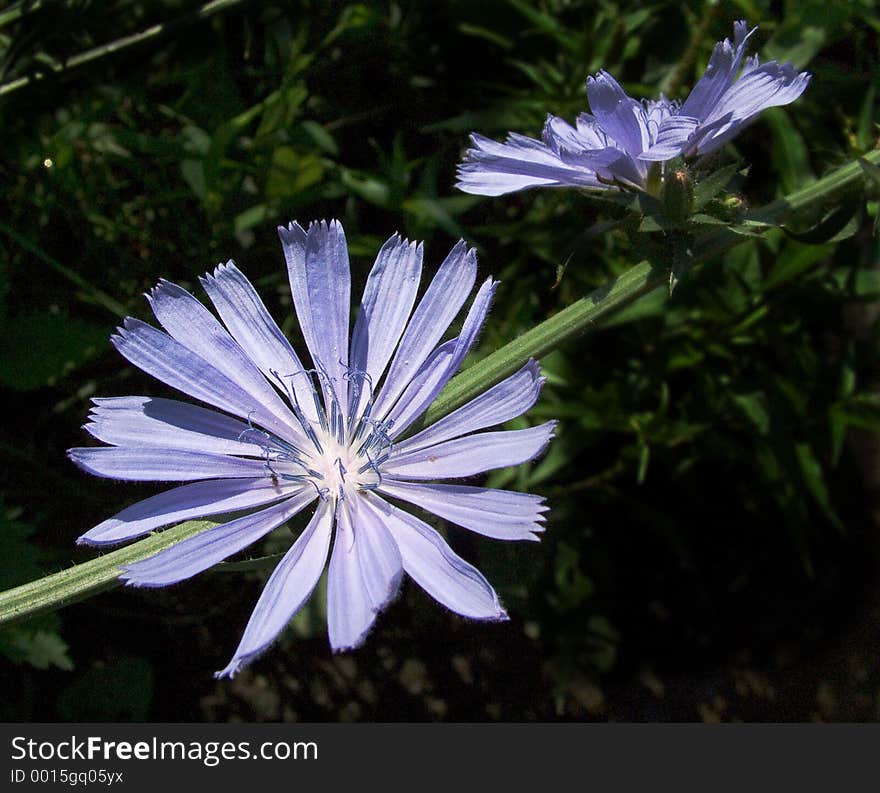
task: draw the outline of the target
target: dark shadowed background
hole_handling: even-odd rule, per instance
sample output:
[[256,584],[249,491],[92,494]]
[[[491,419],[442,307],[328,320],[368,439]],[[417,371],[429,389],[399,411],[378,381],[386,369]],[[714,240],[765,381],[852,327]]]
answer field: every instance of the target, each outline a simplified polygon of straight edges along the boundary
[[[159,487],[98,480],[76,470],[63,451],[89,442],[81,428],[92,396],[169,395],[171,391],[124,363],[107,339],[124,314],[150,319],[143,293],[164,276],[200,294],[197,277],[229,257],[254,281],[277,320],[301,350],[276,225],[338,216],[349,238],[355,285],[362,284],[380,244],[395,231],[426,242],[426,272],[433,272],[459,236],[479,248],[481,273],[503,281],[473,362],[641,259],[638,243],[619,232],[584,234],[610,210],[575,191],[537,191],[484,200],[454,190],[454,172],[472,130],[500,139],[509,129],[536,136],[548,111],[569,119],[586,108],[585,78],[607,68],[636,96],[686,92],[738,17],[761,26],[752,41],[764,59],[790,60],[815,76],[796,104],[767,112],[724,153],[751,166],[736,185],[740,200],[755,206],[803,186],[875,145],[880,10],[875,2],[579,2],[575,0],[498,0],[436,3],[232,2],[202,6],[181,0],[16,2],[0,11],[0,388],[0,590],[96,555],[73,544],[78,534]],[[167,590],[113,590],[50,616],[0,629],[0,720],[244,721],[265,720],[878,720],[880,716],[880,580],[878,574],[880,253],[875,192],[848,198],[852,218],[834,239],[807,245],[776,231],[743,244],[685,278],[670,298],[660,291],[620,314],[609,326],[565,345],[541,361],[549,382],[528,423],[560,418],[556,441],[542,461],[484,478],[491,484],[542,493],[552,507],[541,544],[506,545],[437,523],[455,548],[493,581],[513,619],[487,626],[452,616],[409,582],[360,651],[332,656],[320,597],[315,597],[270,652],[231,682],[211,678],[230,658],[267,573],[209,573]],[[276,550],[290,545],[291,533],[281,528],[268,542]],[[134,44],[123,38],[165,24]]]

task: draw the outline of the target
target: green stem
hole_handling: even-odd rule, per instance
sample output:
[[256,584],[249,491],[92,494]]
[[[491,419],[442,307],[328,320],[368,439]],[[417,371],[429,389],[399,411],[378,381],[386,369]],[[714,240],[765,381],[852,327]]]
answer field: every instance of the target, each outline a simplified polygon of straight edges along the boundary
[[[232,6],[240,4],[244,0],[212,0],[194,12],[171,21],[153,25],[145,30],[116,40],[71,57],[61,64],[49,66],[50,73],[58,74],[121,51],[135,45],[139,44],[188,24],[203,20]],[[44,78],[45,73],[37,72],[0,85],[0,96],[13,92]]]
[[11,5],[5,10],[0,13],[0,28],[17,20],[28,13],[39,10],[43,5],[41,0],[35,0],[26,4],[23,0]]
[[[601,326],[601,320],[653,290],[667,285],[667,273],[657,271],[646,261],[642,261],[623,274],[549,318],[455,377],[433,403],[418,426],[426,426],[458,408],[487,388],[518,369],[531,357],[538,357],[577,336]],[[761,208],[750,214],[751,219],[775,224],[795,213],[813,208],[862,182],[864,175],[858,160],[854,160],[808,186]],[[746,237],[724,229],[705,234],[696,243],[693,264],[712,259],[744,241]],[[862,158],[872,164],[880,164],[880,150],[873,150]]]
[[[455,377],[444,390],[427,413],[425,423],[433,422],[454,410],[524,364],[529,358],[543,355],[569,340],[598,327],[618,310],[667,283],[667,274],[642,261],[615,279],[549,318]],[[64,606],[119,584],[120,567],[149,557],[182,540],[200,533],[217,524],[207,521],[192,521],[168,529],[98,558],[0,594],[0,625]],[[793,212],[811,209],[843,191],[857,186],[864,177],[858,160],[843,166],[808,187],[760,209],[752,217],[775,223]],[[704,261],[744,241],[745,237],[722,229],[696,241],[694,262]],[[880,164],[880,151],[874,150],[863,158],[871,164]],[[253,560],[245,565],[262,564],[264,560]]]
[[83,291],[88,301],[106,309],[118,319],[127,314],[128,310],[123,305],[72,270],[48,254],[33,242],[20,234],[0,220],[0,232],[6,235],[23,248],[35,256]]
[[152,535],[135,543],[37,580],[0,593],[0,625],[16,621],[60,608],[114,587],[120,584],[118,578],[124,566],[153,555],[187,538],[195,535],[218,524],[211,521],[191,521]]

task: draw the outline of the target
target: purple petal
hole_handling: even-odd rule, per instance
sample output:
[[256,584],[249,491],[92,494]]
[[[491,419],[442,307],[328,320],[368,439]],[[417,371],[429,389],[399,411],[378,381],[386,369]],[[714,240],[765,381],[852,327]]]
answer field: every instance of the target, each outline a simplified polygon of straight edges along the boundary
[[[422,244],[412,243],[395,235],[384,244],[368,277],[352,339],[351,362],[353,370],[366,372],[373,387],[378,384],[400,339],[413,308],[421,275],[423,251]],[[360,388],[353,379],[352,393],[369,394],[368,389]]]
[[393,359],[385,382],[377,396],[372,416],[383,418],[426,360],[463,305],[475,282],[477,265],[475,250],[467,248],[465,241],[459,241],[452,249],[434,277],[409,322]]
[[504,490],[460,485],[411,483],[385,480],[379,489],[384,494],[407,501],[444,519],[488,537],[501,540],[538,540],[537,534],[544,531],[542,513],[548,509],[541,497],[529,494]]
[[388,421],[393,423],[391,438],[395,437],[409,427],[414,420],[423,413],[458,369],[468,352],[475,342],[487,314],[498,283],[489,278],[482,285],[470,308],[463,324],[461,332],[452,346],[448,343],[440,347],[412,381],[387,416]]
[[665,161],[678,156],[687,148],[688,140],[698,126],[698,119],[687,116],[678,115],[667,117],[660,125],[653,144],[638,157],[642,161]]
[[98,440],[111,445],[134,447],[143,446],[182,449],[228,455],[261,455],[261,447],[240,438],[247,438],[248,425],[216,411],[174,400],[149,397],[133,396],[114,398],[96,398],[85,429]]
[[127,584],[135,586],[156,587],[170,585],[186,579],[211,567],[252,544],[279,526],[299,512],[317,497],[313,488],[308,487],[281,503],[260,511],[212,528],[178,543],[152,557],[124,567],[120,579]]
[[294,419],[287,407],[253,362],[213,315],[191,294],[177,285],[163,280],[148,294],[148,300],[157,319],[170,335],[213,367],[238,385],[267,411],[283,423],[292,423]]
[[540,455],[552,437],[556,421],[551,421],[539,426],[518,430],[479,433],[409,452],[393,452],[390,459],[383,467],[383,472],[392,478],[420,479],[435,479],[467,477],[493,469],[519,464]]
[[366,503],[366,509],[372,512],[390,532],[400,552],[404,570],[433,598],[454,612],[473,619],[499,621],[509,619],[493,588],[477,569],[459,557],[438,534],[425,523],[379,498],[371,498]]
[[309,382],[302,376],[289,376],[303,371],[304,367],[289,342],[271,316],[251,283],[231,260],[226,265],[220,264],[214,272],[200,279],[203,286],[232,336],[270,382],[277,382],[275,372],[296,392],[297,401],[309,419],[317,419]]
[[613,77],[605,71],[601,71],[594,77],[587,78],[587,93],[592,113],[602,130],[632,157],[637,157],[649,146],[650,136],[647,126],[645,111],[641,104],[629,97]]
[[81,447],[67,450],[68,457],[82,469],[94,475],[129,481],[186,481],[212,478],[253,478],[266,476],[265,462],[260,459],[247,459],[204,452],[148,447]]
[[399,591],[403,568],[400,553],[389,531],[373,512],[363,508],[364,499],[357,498],[352,502],[342,502],[337,513],[337,530],[328,574],[327,595],[328,628],[331,647],[336,651],[354,648],[363,642],[378,613]]
[[788,104],[798,98],[810,83],[811,75],[805,72],[796,75],[789,63],[782,67],[772,62],[756,68],[740,79],[723,98],[706,123],[701,126],[690,145],[691,150],[701,155],[705,155],[715,151],[736,135],[761,112],[770,107]]
[[560,150],[560,157],[566,162],[578,167],[592,169],[604,180],[614,180],[640,188],[644,188],[647,172],[646,165],[615,146],[609,146],[603,149],[571,151],[567,149]]
[[716,44],[705,73],[696,84],[680,109],[682,115],[695,117],[704,121],[715,108],[725,91],[731,86],[744,54],[747,40],[757,28],[748,31],[746,21],[738,20],[734,27],[734,45],[727,38]]
[[341,224],[335,220],[328,223],[323,221],[310,224],[308,232],[303,240],[301,227],[293,223],[287,230],[279,229],[287,261],[294,304],[302,332],[316,368],[323,370],[329,379],[329,384],[322,376],[321,381],[329,405],[329,389],[333,392],[342,412],[346,413],[347,385],[344,377],[348,362],[348,345],[350,302],[350,272],[346,241]]
[[288,497],[301,488],[300,484],[273,484],[269,478],[256,479],[208,480],[181,486],[138,502],[99,524],[78,538],[77,544],[104,545],[113,544],[138,537],[165,526],[183,521],[242,510],[264,505]]
[[542,138],[549,147],[558,155],[563,148],[572,151],[602,149],[609,145],[607,137],[598,126],[594,118],[586,114],[581,114],[577,121],[577,126],[573,127],[559,117],[548,115],[542,133]]
[[426,447],[516,418],[531,408],[538,398],[544,379],[540,377],[540,368],[534,360],[530,360],[523,368],[455,411],[417,434],[396,444],[395,448],[402,453]]
[[496,196],[532,187],[549,186],[601,187],[595,174],[590,171],[571,167],[562,162],[554,151],[544,143],[524,136],[511,134],[505,143],[499,143],[474,133],[471,138],[474,147],[466,151],[464,160],[458,166],[456,187],[466,193],[481,195]]
[[242,667],[250,663],[269,647],[309,597],[317,583],[325,566],[330,543],[332,523],[332,511],[326,503],[321,503],[308,525],[272,573],[253,611],[240,642],[230,663],[214,676],[232,678]]
[[249,418],[284,439],[295,443],[301,441],[301,434],[287,423],[263,408],[260,402],[235,382],[210,365],[201,357],[168,335],[139,320],[127,317],[125,325],[111,341],[125,358],[150,375],[188,395],[240,417]]

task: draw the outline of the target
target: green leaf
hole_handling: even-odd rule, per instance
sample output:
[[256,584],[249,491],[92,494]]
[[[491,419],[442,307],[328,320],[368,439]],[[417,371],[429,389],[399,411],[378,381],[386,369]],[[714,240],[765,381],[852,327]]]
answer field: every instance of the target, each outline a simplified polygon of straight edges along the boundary
[[867,150],[872,146],[875,136],[874,130],[876,125],[874,109],[877,86],[875,82],[871,82],[865,95],[859,115],[856,131],[856,142],[860,149]]
[[773,59],[780,62],[791,61],[796,68],[804,68],[823,47],[826,40],[826,28],[807,24],[798,16],[792,16],[764,47],[765,52]]
[[773,136],[773,161],[779,169],[782,189],[787,193],[815,180],[809,161],[809,150],[803,137],[783,110],[779,108],[772,108],[761,115],[770,128]]
[[809,230],[802,232],[794,232],[783,226],[783,230],[790,238],[805,244],[818,245],[843,240],[853,235],[859,227],[861,216],[861,201],[848,201],[834,210]]
[[300,128],[305,132],[312,142],[326,153],[332,156],[337,156],[339,153],[339,148],[333,136],[322,126],[316,122],[311,120],[307,120],[300,123]]
[[295,634],[302,638],[310,638],[322,634],[326,631],[327,619],[327,604],[326,600],[327,590],[327,571],[325,570],[311,596],[293,618],[291,622],[291,626]]
[[511,39],[487,28],[464,22],[459,24],[459,30],[464,34],[484,39],[504,49],[508,50],[513,49],[514,45]]
[[11,626],[0,632],[0,652],[14,662],[26,663],[40,670],[56,667],[68,671],[73,669],[74,665],[68,654],[68,646],[57,632],[39,629],[32,630],[25,626]]
[[808,443],[803,442],[795,445],[796,457],[804,483],[823,513],[834,526],[839,529],[843,528],[838,517],[832,508],[822,466]]
[[719,169],[695,181],[693,206],[695,210],[700,210],[729,185],[742,166],[740,162],[735,162]]
[[237,215],[233,222],[233,227],[236,233],[242,232],[262,224],[267,218],[269,213],[269,209],[266,204],[261,203],[250,207]]
[[731,394],[731,400],[734,404],[756,428],[761,435],[766,435],[770,428],[770,415],[766,395],[762,390],[744,394]]

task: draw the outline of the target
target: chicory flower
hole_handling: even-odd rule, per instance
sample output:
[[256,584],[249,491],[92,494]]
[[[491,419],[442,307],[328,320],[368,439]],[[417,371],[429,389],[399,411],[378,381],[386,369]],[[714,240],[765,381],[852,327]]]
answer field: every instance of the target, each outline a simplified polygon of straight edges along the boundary
[[103,546],[133,539],[180,521],[252,510],[125,568],[122,578],[129,585],[158,588],[187,579],[251,545],[315,502],[317,506],[309,522],[270,576],[231,661],[217,676],[231,676],[267,649],[313,591],[329,559],[327,582],[328,633],[334,651],[360,646],[379,612],[397,595],[404,571],[441,604],[461,615],[478,620],[505,620],[507,616],[492,586],[429,525],[391,501],[417,506],[463,528],[500,540],[537,540],[547,508],[542,498],[529,494],[434,480],[461,479],[535,458],[552,438],[554,421],[520,430],[483,431],[527,412],[537,399],[543,380],[534,361],[454,412],[409,437],[403,437],[453,375],[478,337],[497,283],[490,278],[481,284],[455,339],[440,341],[475,285],[476,254],[461,241],[451,250],[416,307],[423,248],[395,235],[381,249],[369,275],[349,344],[350,269],[343,227],[335,222],[279,227],[297,317],[312,360],[307,369],[264,306],[254,287],[232,262],[219,266],[201,282],[223,324],[187,290],[162,280],[147,297],[163,331],[129,317],[112,340],[119,352],[141,370],[212,408],[146,396],[95,399],[87,431],[106,446],[70,449],[69,457],[88,473],[122,480],[187,482],[129,507],[85,533],[78,542]]
[[533,187],[576,187],[596,189],[619,187],[655,192],[660,185],[662,164],[681,156],[692,158],[712,153],[737,134],[764,109],[790,103],[801,95],[811,79],[807,72],[797,73],[790,63],[780,65],[774,61],[761,64],[756,55],[744,59],[746,42],[756,28],[749,31],[745,20],[735,22],[733,44],[728,38],[716,44],[706,71],[683,103],[666,99],[637,101],[629,96],[611,75],[604,71],[588,78],[586,89],[591,112],[579,114],[574,127],[559,117],[548,115],[540,141],[512,132],[503,144],[474,133],[471,137],[472,145],[459,167],[457,187],[467,193],[495,196]]

